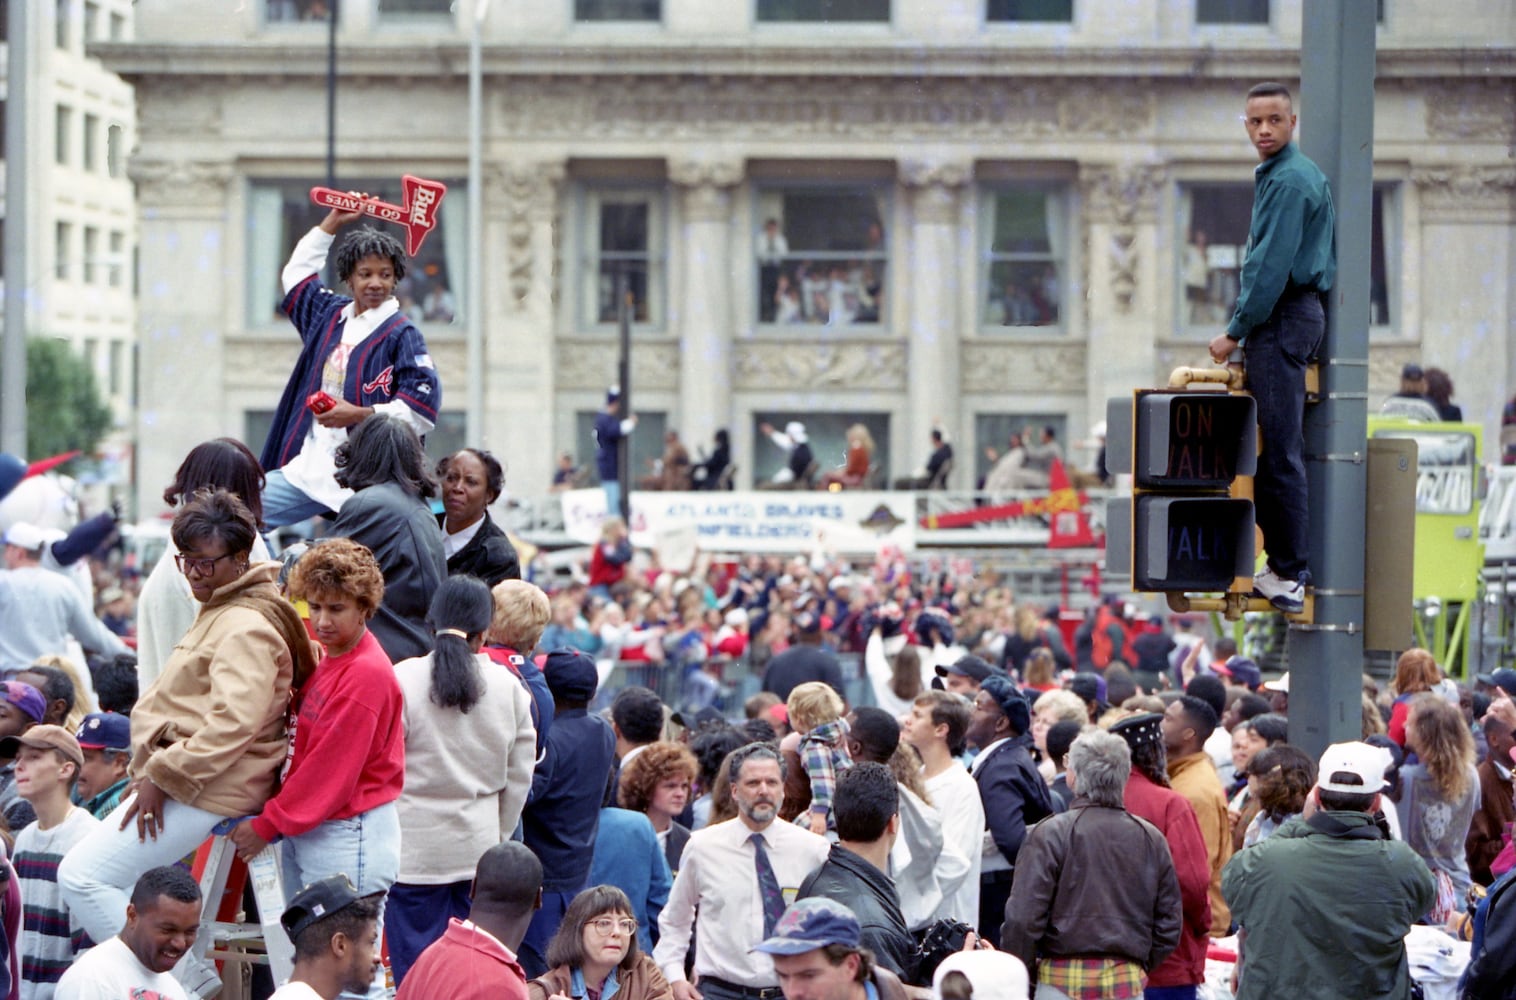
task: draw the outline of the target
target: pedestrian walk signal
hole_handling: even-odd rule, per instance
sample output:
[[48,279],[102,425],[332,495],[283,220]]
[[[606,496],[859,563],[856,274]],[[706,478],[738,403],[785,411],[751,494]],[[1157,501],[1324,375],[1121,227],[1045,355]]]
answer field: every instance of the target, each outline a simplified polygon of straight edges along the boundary
[[1249,478],[1256,472],[1257,446],[1256,404],[1251,395],[1210,390],[1139,390],[1132,399],[1112,399],[1108,405],[1108,466],[1112,472],[1131,472],[1134,495],[1108,501],[1107,565],[1113,572],[1130,571],[1133,591],[1217,592],[1231,590],[1238,580],[1252,577],[1255,517]]

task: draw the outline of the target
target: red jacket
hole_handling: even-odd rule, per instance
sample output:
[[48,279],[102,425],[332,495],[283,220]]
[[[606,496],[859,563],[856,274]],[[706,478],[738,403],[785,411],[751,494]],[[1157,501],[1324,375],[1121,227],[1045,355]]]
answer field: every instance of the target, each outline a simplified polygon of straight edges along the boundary
[[1147,985],[1153,987],[1192,985],[1203,982],[1211,919],[1208,893],[1210,880],[1209,855],[1193,808],[1180,793],[1157,785],[1134,767],[1125,789],[1124,804],[1129,812],[1153,824],[1165,837],[1169,846],[1180,888],[1183,917],[1180,940],[1174,952],[1149,974]]
[[452,917],[443,936],[425,949],[406,975],[396,995],[396,1000],[527,1000],[528,995],[524,971],[516,959],[497,939],[469,924]]
[[308,832],[325,821],[352,817],[400,798],[404,777],[403,697],[390,661],[371,632],[366,631],[353,650],[343,655],[323,659],[300,694],[289,768],[278,793],[265,804],[262,814],[252,820],[254,832],[268,842],[277,835],[294,836]]

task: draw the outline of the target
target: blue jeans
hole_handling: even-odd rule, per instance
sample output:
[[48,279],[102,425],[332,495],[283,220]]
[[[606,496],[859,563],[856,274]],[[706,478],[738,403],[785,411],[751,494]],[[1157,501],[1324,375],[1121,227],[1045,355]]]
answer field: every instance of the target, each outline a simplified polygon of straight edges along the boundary
[[[346,875],[361,894],[369,894],[388,891],[398,875],[400,847],[400,827],[396,804],[390,802],[353,817],[326,821],[306,833],[284,839],[280,844],[283,881],[287,900],[291,900],[303,886],[338,873]],[[386,997],[384,973],[380,968],[367,996],[376,999]],[[382,939],[384,915],[381,907],[379,930]]]
[[266,482],[262,497],[264,525],[268,530],[300,522],[319,515],[331,513],[325,504],[313,499],[304,492],[289,483],[281,470],[275,470],[266,474]]
[[606,517],[621,517],[621,489],[619,480],[611,479],[602,481],[602,487],[606,501]]
[[1144,1000],[1197,1000],[1198,992],[1198,987],[1194,985],[1183,985],[1181,986],[1157,987],[1149,987],[1144,990]]
[[386,905],[388,949],[394,982],[397,988],[425,948],[443,936],[451,917],[466,918],[471,906],[471,881],[466,880],[452,883],[429,885],[397,883],[391,888]]
[[1244,343],[1247,385],[1255,399],[1262,442],[1255,480],[1255,505],[1257,524],[1262,532],[1270,566],[1281,579],[1295,580],[1308,573],[1308,485],[1303,459],[1303,418],[1307,361],[1317,353],[1325,333],[1325,315],[1319,295],[1314,291],[1295,289],[1285,291],[1268,319],[1249,333]]

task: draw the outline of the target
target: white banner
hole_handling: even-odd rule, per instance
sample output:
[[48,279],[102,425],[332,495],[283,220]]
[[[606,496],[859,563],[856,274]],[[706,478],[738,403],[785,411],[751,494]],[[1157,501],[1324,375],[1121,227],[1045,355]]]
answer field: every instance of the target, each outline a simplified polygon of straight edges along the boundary
[[[692,526],[701,552],[809,552],[815,549],[845,554],[872,553],[887,545],[904,552],[915,549],[914,494],[907,492],[668,492],[636,491],[631,496],[632,542],[636,547],[663,548],[665,540],[682,549]],[[566,534],[588,545],[597,542],[605,512],[604,492],[596,488],[561,493]]]

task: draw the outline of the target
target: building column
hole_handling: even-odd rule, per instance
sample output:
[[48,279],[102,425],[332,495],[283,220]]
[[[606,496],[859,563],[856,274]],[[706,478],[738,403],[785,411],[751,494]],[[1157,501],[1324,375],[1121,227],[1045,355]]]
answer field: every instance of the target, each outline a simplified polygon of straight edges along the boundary
[[[1130,396],[1133,388],[1160,385],[1157,325],[1152,318],[1163,313],[1159,275],[1163,272],[1158,257],[1158,203],[1167,175],[1163,165],[1151,163],[1081,164],[1078,178],[1083,207],[1088,345],[1087,357],[1087,420],[1091,424],[1105,419],[1106,399],[1117,396]],[[1204,363],[1204,342],[1195,344],[1193,364]]]
[[716,429],[731,426],[731,347],[735,326],[731,290],[734,278],[731,239],[732,226],[731,213],[732,188],[743,178],[743,163],[737,159],[686,159],[669,161],[669,178],[680,194],[681,237],[677,244],[681,285],[671,302],[671,325],[678,338],[680,408],[669,426],[678,430],[687,447],[709,440]]
[[[972,165],[963,161],[911,161],[901,162],[898,176],[909,193],[910,224],[907,253],[892,263],[890,279],[897,290],[908,289],[908,296],[895,295],[893,303],[906,302],[909,369],[905,426],[893,433],[896,475],[907,475],[922,466],[930,451],[930,431],[940,421],[954,441],[968,440],[967,428],[953,426],[961,416],[961,340],[958,318],[962,276],[973,274],[973,268],[958,258],[961,191],[972,177]],[[952,478],[955,488],[964,481],[962,469],[973,469],[963,456]]]
[[[227,378],[224,329],[228,315],[240,315],[241,302],[229,303],[226,297],[241,290],[241,283],[227,280],[227,188],[234,174],[230,163],[211,161],[143,160],[134,158],[128,171],[136,186],[140,223],[141,290],[137,308],[139,328],[135,487],[138,516],[146,518],[163,509],[162,491],[187,453],[196,445],[223,432],[240,439],[245,435],[240,412],[229,409],[223,389]],[[256,455],[263,442],[247,442]]]
[[[484,440],[469,443],[511,458],[506,484],[517,494],[536,495],[551,481],[554,465],[553,436],[550,426],[555,410],[554,396],[555,267],[560,196],[566,164],[562,159],[537,161],[509,161],[485,170],[483,195],[485,262],[504,262],[503,270],[483,274],[483,288],[470,296],[484,311],[485,369]],[[466,385],[447,386],[454,399],[466,400]]]

